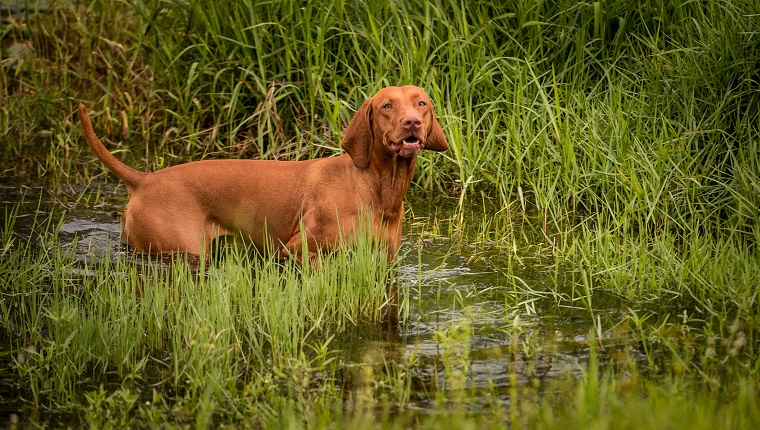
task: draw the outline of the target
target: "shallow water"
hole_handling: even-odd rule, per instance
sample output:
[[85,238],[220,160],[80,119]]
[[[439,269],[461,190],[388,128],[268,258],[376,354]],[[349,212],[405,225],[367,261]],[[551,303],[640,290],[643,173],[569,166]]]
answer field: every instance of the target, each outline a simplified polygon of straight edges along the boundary
[[[569,267],[556,266],[552,256],[540,251],[542,234],[522,233],[523,242],[516,245],[475,239],[476,233],[456,230],[451,236],[429,233],[431,219],[452,219],[457,212],[454,199],[439,198],[432,200],[421,196],[409,195],[406,204],[414,209],[406,219],[398,276],[402,291],[406,287],[409,315],[404,315],[397,331],[362,325],[337,337],[336,346],[345,351],[344,358],[347,362],[360,362],[374,356],[372,350],[383,350],[383,355],[403,362],[414,357],[428,366],[414,366],[422,381],[442,380],[442,370],[435,367],[447,347],[439,334],[461,325],[468,326],[473,336],[463,338],[469,360],[467,387],[493,389],[506,396],[506,388],[513,384],[541,383],[554,379],[580,376],[587,368],[589,357],[589,337],[597,321],[620,321],[628,308],[619,297],[594,293],[594,316],[576,300],[568,300],[572,285]],[[609,343],[608,351],[598,354],[602,361],[618,349],[629,349],[629,342],[620,343],[609,333],[598,333],[602,344]],[[481,225],[483,217],[491,217],[492,213],[479,208],[465,208],[464,225]],[[634,353],[633,360],[645,360],[645,354]],[[455,338],[450,347],[457,350],[460,346]]]
[[[459,212],[454,199],[440,197],[435,199],[413,194],[407,198],[407,213],[397,279],[402,299],[402,315],[399,325],[361,323],[338,335],[332,344],[348,368],[356,364],[379,361],[403,364],[415,358],[416,364],[409,369],[420,390],[429,391],[444,379],[439,364],[442,356],[464,354],[468,359],[466,387],[495,390],[495,394],[507,398],[507,388],[514,384],[538,383],[581,375],[589,361],[589,338],[597,317],[606,321],[623,319],[626,306],[619,298],[594,294],[594,316],[574,296],[571,268],[556,264],[541,235],[516,222],[520,240],[509,244],[480,237],[476,230],[468,231],[469,226],[484,225],[495,209],[465,208],[463,223],[454,219]],[[124,256],[126,249],[119,242],[120,227],[118,214],[126,202],[126,189],[110,182],[96,184],[90,189],[53,192],[44,187],[30,187],[7,183],[0,186],[0,214],[20,203],[18,219],[14,229],[18,234],[28,235],[34,218],[43,219],[52,213],[60,220],[60,240],[73,246],[77,261],[86,261],[94,255]],[[599,355],[605,361],[615,349],[616,340],[601,332],[602,342],[610,345],[610,350]],[[468,336],[456,337],[456,327],[464,327]],[[11,401],[2,408],[11,411],[17,406]],[[632,359],[645,360],[639,352]]]

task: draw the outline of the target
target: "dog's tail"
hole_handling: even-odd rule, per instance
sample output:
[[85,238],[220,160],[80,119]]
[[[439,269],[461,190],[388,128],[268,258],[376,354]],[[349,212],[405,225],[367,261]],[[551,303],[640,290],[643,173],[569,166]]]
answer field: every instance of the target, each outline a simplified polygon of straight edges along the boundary
[[85,105],[80,103],[78,107],[80,122],[81,122],[83,134],[87,143],[91,147],[95,154],[106,166],[111,171],[122,181],[127,185],[128,191],[131,193],[148,173],[142,172],[134,169],[121,162],[108,151],[96,135],[94,131]]

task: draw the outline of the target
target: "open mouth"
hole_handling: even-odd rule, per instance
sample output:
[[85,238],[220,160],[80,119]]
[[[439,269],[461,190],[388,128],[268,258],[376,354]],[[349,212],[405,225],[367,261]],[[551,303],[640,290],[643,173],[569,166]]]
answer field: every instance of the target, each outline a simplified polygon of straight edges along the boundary
[[389,141],[388,148],[397,153],[403,157],[408,158],[412,157],[416,155],[421,151],[422,147],[422,142],[416,136],[411,135],[398,142]]

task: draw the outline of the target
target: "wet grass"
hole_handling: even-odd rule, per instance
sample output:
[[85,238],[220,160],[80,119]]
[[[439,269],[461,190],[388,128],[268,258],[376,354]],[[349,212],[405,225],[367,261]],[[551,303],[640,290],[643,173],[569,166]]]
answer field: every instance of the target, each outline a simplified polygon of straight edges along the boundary
[[135,396],[150,388],[172,393],[172,399],[189,399],[191,411],[200,406],[211,408],[205,419],[209,419],[217,405],[230,409],[240,390],[265,390],[279,378],[290,378],[290,372],[318,378],[318,371],[334,359],[328,347],[332,333],[359,320],[378,323],[391,307],[388,287],[393,271],[379,264],[381,252],[365,238],[349,251],[325,257],[318,268],[258,258],[243,249],[228,246],[216,262],[198,273],[197,266],[179,257],[168,263],[106,252],[81,262],[75,258],[76,242],[63,243],[59,239],[60,224],[50,217],[31,227],[34,233],[24,238],[13,231],[15,214],[11,209],[3,234],[2,276],[3,285],[0,315],[10,349],[8,353],[19,378],[16,384],[21,398],[40,407],[75,411],[102,395],[96,388],[102,384],[122,387],[121,395]]
[[[55,421],[104,425],[147,426],[152,423],[319,427],[329,425],[391,427],[457,425],[536,427],[755,427],[757,414],[760,235],[760,58],[758,5],[751,1],[671,2],[395,2],[91,2],[54,2],[38,11],[5,19],[0,27],[0,129],[3,187],[2,290],[2,396],[15,414],[36,422]],[[418,193],[450,195],[450,200],[412,200],[399,270],[377,266],[370,248],[333,256],[323,268],[300,268],[228,250],[205,275],[193,274],[183,261],[165,266],[134,260],[95,238],[94,258],[60,226],[84,216],[83,207],[94,208],[100,218],[122,206],[125,189],[113,185],[83,145],[71,112],[80,100],[96,112],[95,126],[119,158],[149,171],[191,159],[241,157],[296,159],[336,154],[346,122],[365,97],[386,84],[420,84],[431,96],[452,149],[420,160],[414,186]],[[388,277],[399,280],[401,326],[385,331],[377,330]],[[43,187],[41,203],[22,195],[20,183]]]
[[[417,214],[405,236],[408,251],[395,268],[377,267],[382,252],[365,242],[327,257],[320,267],[301,267],[256,256],[240,248],[226,247],[201,273],[181,258],[171,262],[151,261],[122,252],[116,243],[83,259],[78,235],[61,233],[55,216],[43,216],[23,235],[11,208],[3,234],[1,322],[5,330],[3,367],[12,375],[13,413],[35,423],[128,427],[234,425],[240,427],[307,427],[363,425],[378,428],[452,424],[500,427],[506,423],[539,428],[603,426],[616,428],[621,421],[637,428],[658,423],[739,428],[757,420],[755,328],[745,320],[693,316],[688,299],[662,305],[627,301],[594,288],[585,288],[582,267],[565,265],[555,272],[554,257],[541,246],[541,235],[515,237],[508,252],[503,242],[478,242],[479,227],[443,235],[460,221],[455,201],[438,205],[439,215]],[[399,323],[387,318],[389,276],[400,289]],[[472,208],[464,217],[474,227],[482,216],[483,208]],[[514,231],[529,232],[532,228],[522,224]]]

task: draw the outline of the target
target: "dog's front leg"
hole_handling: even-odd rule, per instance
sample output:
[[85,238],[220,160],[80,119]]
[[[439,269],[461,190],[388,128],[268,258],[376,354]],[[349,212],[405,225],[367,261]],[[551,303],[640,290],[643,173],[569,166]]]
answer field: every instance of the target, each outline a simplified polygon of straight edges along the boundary
[[[316,242],[313,238],[310,240],[305,238],[305,233],[299,232],[289,240],[279,252],[278,257],[280,260],[293,259],[300,265],[302,264],[304,256],[312,263],[318,263],[318,255],[317,251],[318,247]],[[306,239],[306,247],[304,250],[304,239]]]

